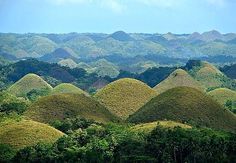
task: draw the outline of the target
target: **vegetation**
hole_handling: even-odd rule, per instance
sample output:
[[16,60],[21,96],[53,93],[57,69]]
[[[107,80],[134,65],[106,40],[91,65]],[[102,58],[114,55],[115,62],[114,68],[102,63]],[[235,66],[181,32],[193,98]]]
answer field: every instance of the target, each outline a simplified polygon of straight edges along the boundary
[[25,147],[35,145],[40,142],[48,143],[52,143],[54,142],[63,135],[63,133],[45,124],[40,123],[28,120],[22,120],[18,121],[6,122],[1,122],[0,125],[0,142],[3,144],[9,145],[15,149],[21,149]]
[[19,98],[6,92],[0,92],[0,113],[8,113],[15,112],[19,114],[22,114],[26,109],[29,103],[29,102],[22,98]]
[[57,120],[63,120],[67,118],[72,118],[78,116],[80,116],[84,118],[93,120],[99,122],[103,122],[103,123],[117,120],[117,118],[113,115],[103,106],[90,97],[83,95],[85,94],[62,93],[64,94],[59,94],[51,95],[39,98],[39,99],[28,108],[24,115],[32,119],[33,120],[46,123],[51,123]]
[[59,65],[71,68],[72,69],[77,67],[77,63],[71,59],[70,58],[68,59],[64,59],[58,62]]
[[119,117],[124,120],[125,119],[136,111],[147,102],[156,95],[156,92],[149,87],[145,84],[140,81],[134,79],[124,78],[111,83],[106,86],[102,89],[97,92],[94,97],[99,100],[102,104],[108,108],[111,112]]
[[145,135],[132,131],[127,127],[118,125],[110,124],[105,126],[101,126],[92,124],[83,129],[75,130],[66,136],[61,138],[53,144],[39,144],[19,150],[13,159],[16,162],[95,162],[198,162],[196,161],[205,162],[233,162],[235,159],[236,146],[235,142],[236,138],[234,134],[216,131],[209,129],[200,129],[192,128],[194,129],[175,128],[171,129],[167,128],[157,127],[151,132]]
[[50,91],[52,88],[49,84],[40,77],[38,75],[34,74],[28,74],[22,78],[11,86],[8,90],[11,94],[22,97],[27,97],[27,93],[31,92],[33,90],[46,90]]
[[60,84],[53,88],[53,91],[52,89],[51,94],[66,93],[70,93],[83,94],[88,95],[86,92],[77,87],[72,84],[68,83],[64,83]]
[[160,83],[154,87],[158,94],[160,94],[172,88],[178,87],[181,86],[185,86],[195,88],[200,90],[204,90],[204,89],[201,85],[201,84],[196,81],[185,71],[181,69],[177,69],[169,75],[169,77],[164,80]]
[[181,123],[172,121],[157,121],[153,122],[147,123],[138,124],[132,127],[131,128],[132,131],[146,133],[150,133],[152,131],[158,126],[165,128],[168,128],[173,129],[177,127],[183,128],[184,129],[188,129],[192,128],[192,127],[186,124]]
[[208,95],[212,96],[215,100],[224,106],[225,106],[229,109],[234,112],[236,112],[236,92],[232,90],[225,88],[219,88],[217,89],[216,89],[212,91],[208,92]]
[[234,115],[226,109],[223,108],[223,107],[208,96],[196,89],[188,87],[176,87],[165,92],[156,97],[151,100],[145,105],[135,113],[128,118],[129,122],[141,123],[145,123],[160,120],[171,120],[184,123],[188,123],[194,125],[205,126],[217,129],[230,131],[232,132],[236,132],[236,116]]

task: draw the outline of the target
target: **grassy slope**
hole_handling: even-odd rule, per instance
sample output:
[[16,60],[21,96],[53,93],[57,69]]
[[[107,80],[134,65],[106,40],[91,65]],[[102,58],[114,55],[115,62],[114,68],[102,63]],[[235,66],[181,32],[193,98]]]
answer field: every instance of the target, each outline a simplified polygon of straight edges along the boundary
[[69,94],[63,93],[65,94],[59,94],[47,96],[41,98],[30,106],[28,110],[25,112],[25,116],[26,116],[36,121],[48,123],[52,122],[56,120],[64,120],[62,119],[78,116],[78,115],[85,118],[94,120],[100,122],[108,122],[116,120],[116,117],[115,117],[103,106],[91,98],[82,94]]
[[179,127],[187,129],[192,128],[192,127],[186,124],[181,123],[172,121],[157,121],[153,122],[140,124],[134,125],[136,126],[131,127],[131,130],[135,131],[148,133],[152,131],[152,130],[158,126],[164,127],[167,128],[172,128]]
[[226,76],[221,72],[214,66],[210,64],[207,62],[202,62],[200,67],[197,67],[192,70],[192,72],[190,72],[197,81],[207,88],[221,87],[224,83],[225,79],[226,81]]
[[180,86],[186,86],[195,88],[201,90],[205,89],[196,81],[185,71],[181,69],[178,69],[173,72],[163,81],[154,87],[154,88],[158,93],[159,94],[164,92],[168,90],[169,89]]
[[208,95],[212,96],[216,101],[223,105],[227,102],[227,100],[235,101],[236,103],[236,92],[232,90],[225,88],[219,88],[217,89],[216,89],[212,91],[208,92]]
[[72,69],[77,67],[77,63],[73,60],[69,58],[68,59],[64,59],[58,62],[59,65],[71,68]]
[[81,89],[77,87],[72,84],[68,83],[64,83],[60,84],[53,88],[53,91],[52,89],[51,94],[66,93],[75,93],[88,95],[86,92]]
[[179,122],[186,122],[197,125],[204,126],[236,132],[236,116],[232,113],[224,108],[214,100],[210,97],[201,92],[196,89],[188,87],[176,87],[165,92],[154,98],[145,105],[128,119],[129,122],[142,123],[152,122],[158,120],[171,120]]
[[126,79],[121,79],[111,83],[106,86],[95,94],[95,98],[96,98],[113,113],[119,117],[123,119],[126,119],[130,115],[136,111],[147,102],[156,95],[156,92],[149,87],[145,84],[138,80],[125,78]]
[[10,145],[14,148],[16,149],[20,149],[25,147],[34,145],[40,142],[48,143],[52,143],[62,136],[63,136],[63,133],[45,124],[40,123],[29,120],[21,120],[19,121],[15,121],[9,122],[3,123],[5,122],[0,123],[0,141],[1,143]]
[[52,88],[49,84],[40,77],[38,75],[34,74],[28,74],[26,75],[18,81],[12,85],[12,86],[8,88],[8,91],[12,94],[16,95],[17,96],[24,96],[29,92],[34,89],[36,90],[45,89],[51,90]]

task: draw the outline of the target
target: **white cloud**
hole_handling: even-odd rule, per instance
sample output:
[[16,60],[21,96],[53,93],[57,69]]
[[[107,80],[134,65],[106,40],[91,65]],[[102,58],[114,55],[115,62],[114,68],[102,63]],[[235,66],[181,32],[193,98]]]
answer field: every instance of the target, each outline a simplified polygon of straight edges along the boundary
[[47,1],[52,4],[57,5],[61,5],[76,4],[74,5],[78,4],[80,5],[85,4],[96,5],[103,8],[109,9],[114,12],[117,13],[122,13],[126,8],[126,7],[123,3],[122,4],[120,0],[44,0]]
[[155,6],[169,8],[169,7],[173,7],[180,4],[184,2],[186,0],[135,0],[146,5]]

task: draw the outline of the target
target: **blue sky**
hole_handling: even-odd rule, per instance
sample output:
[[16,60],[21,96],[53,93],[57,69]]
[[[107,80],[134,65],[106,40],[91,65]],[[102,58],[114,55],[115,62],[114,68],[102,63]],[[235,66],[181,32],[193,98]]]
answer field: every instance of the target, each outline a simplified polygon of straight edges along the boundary
[[0,32],[29,33],[27,32],[46,33],[60,33],[77,32],[81,33],[85,32],[106,33],[111,33],[118,30],[122,30],[131,33],[135,32],[150,33],[165,33],[169,32],[176,33],[191,33],[195,31],[202,32],[215,29],[223,33],[236,32],[236,0],[0,0]]

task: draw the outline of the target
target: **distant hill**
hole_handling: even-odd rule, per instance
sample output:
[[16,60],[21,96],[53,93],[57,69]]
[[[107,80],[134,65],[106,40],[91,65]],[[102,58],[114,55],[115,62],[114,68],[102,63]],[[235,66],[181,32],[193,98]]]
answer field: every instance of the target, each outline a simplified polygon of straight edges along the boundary
[[27,147],[35,145],[40,142],[47,143],[53,143],[59,138],[63,136],[63,133],[56,129],[45,124],[29,120],[22,120],[18,121],[6,122],[5,124],[3,121],[0,125],[0,141],[2,144],[6,144],[11,146],[15,149],[18,150]]
[[86,92],[77,87],[72,84],[68,83],[63,83],[58,85],[52,89],[51,94],[55,94],[66,93],[72,93],[83,94],[88,95]]
[[128,118],[129,122],[139,123],[143,123],[152,122],[159,120],[170,120],[180,122],[186,122],[192,124],[218,129],[225,130],[233,132],[236,132],[236,116],[232,113],[223,107],[210,97],[206,95],[200,91],[196,89],[188,87],[176,87],[165,92],[157,96],[151,100],[135,113]]
[[209,63],[204,61],[194,60],[190,60],[186,65],[185,67],[194,79],[196,80],[209,90],[216,88],[222,87],[226,87],[231,89],[235,89],[236,88],[236,84],[235,81],[229,78],[225,75],[218,69],[213,65]]
[[[124,56],[129,56],[133,57],[138,56],[155,55],[168,56],[172,58],[188,58],[208,56],[225,55],[236,56],[236,47],[234,39],[236,39],[236,34],[232,33],[222,34],[216,30],[212,30],[201,34],[196,32],[189,34],[175,34],[171,32],[164,34],[127,33],[123,31],[118,31],[111,34],[97,33],[78,33],[56,34],[34,34],[36,33],[24,34],[0,33],[0,51],[6,53],[11,54],[18,58],[32,57],[35,58],[42,57],[42,60],[52,62],[58,62],[60,58],[65,59],[62,54],[55,54],[55,50],[63,48],[70,54],[75,57],[80,57],[84,59],[117,54]],[[51,56],[55,56],[60,55],[54,58]]]
[[111,112],[124,120],[125,119],[136,111],[147,102],[156,95],[156,92],[153,90],[148,86],[140,81],[133,79],[125,78],[113,82],[107,85],[95,94],[95,98],[99,101],[111,111]]
[[123,31],[118,31],[114,33],[109,36],[110,37],[116,40],[121,41],[130,41],[134,40],[131,36]]
[[181,69],[178,69],[173,72],[164,80],[160,83],[154,87],[158,94],[162,93],[168,90],[169,89],[176,87],[182,86],[186,86],[194,88],[201,90],[205,90],[204,89],[201,85],[201,84],[196,81],[185,71]]
[[28,95],[26,94],[33,90],[46,90],[51,91],[52,89],[52,87],[45,81],[42,78],[35,74],[28,74],[26,75],[18,81],[8,88],[8,92],[14,95],[19,96],[24,96]]
[[59,61],[58,64],[62,66],[68,67],[72,69],[77,67],[77,63],[73,60],[69,58],[68,59],[64,59]]
[[24,115],[36,121],[47,123],[49,123],[53,122],[57,120],[63,120],[67,118],[72,118],[78,116],[88,119],[103,123],[115,121],[118,119],[113,115],[103,106],[90,97],[83,95],[85,94],[64,93],[63,94],[59,94],[51,95],[39,98],[36,102],[31,105],[25,113]]
[[78,59],[72,55],[69,51],[63,48],[59,48],[57,49],[51,53],[49,53],[39,58],[39,60],[53,63],[57,63],[61,61],[62,60],[67,59],[71,59],[75,61]]

